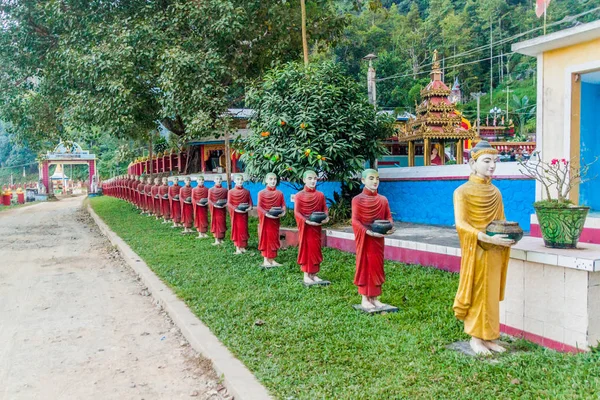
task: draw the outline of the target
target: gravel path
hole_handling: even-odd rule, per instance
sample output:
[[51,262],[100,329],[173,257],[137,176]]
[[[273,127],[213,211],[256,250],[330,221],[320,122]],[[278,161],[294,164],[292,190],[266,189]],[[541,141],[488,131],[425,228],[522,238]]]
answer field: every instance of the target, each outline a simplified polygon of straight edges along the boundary
[[153,303],[152,298],[82,209],[82,196],[0,212],[0,399],[232,399],[218,380],[210,363],[193,351],[161,308]]

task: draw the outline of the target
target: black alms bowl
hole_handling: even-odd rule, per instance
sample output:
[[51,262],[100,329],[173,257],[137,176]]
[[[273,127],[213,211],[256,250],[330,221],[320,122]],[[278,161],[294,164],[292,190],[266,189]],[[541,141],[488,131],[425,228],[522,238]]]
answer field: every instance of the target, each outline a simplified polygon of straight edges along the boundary
[[249,209],[249,207],[250,207],[248,203],[240,203],[237,207],[237,209],[241,211],[245,211]]
[[268,214],[274,217],[279,217],[284,211],[282,207],[272,207],[268,212]]
[[327,217],[327,215],[325,212],[321,212],[317,211],[311,214],[308,219],[309,221],[321,224]]
[[188,198],[184,199],[184,203],[189,204],[193,203],[192,202],[192,198],[190,197],[186,197]]
[[393,224],[390,221],[386,220],[375,220],[371,226],[371,230],[376,233],[382,234],[386,234],[393,228]]
[[197,203],[197,205],[204,206],[206,206],[208,204],[208,200],[207,198],[204,198],[200,199]]
[[165,200],[168,200],[168,194],[165,194],[161,197]]
[[179,195],[175,195],[173,198],[174,201],[179,201],[180,199]]
[[217,206],[222,207],[226,205],[227,204],[227,200],[225,199],[220,199],[215,202],[215,203]]
[[523,231],[517,222],[507,221],[501,221],[497,220],[491,222],[486,229],[486,235],[493,236],[499,234],[507,235],[507,238],[513,240],[517,242],[521,240],[523,236]]

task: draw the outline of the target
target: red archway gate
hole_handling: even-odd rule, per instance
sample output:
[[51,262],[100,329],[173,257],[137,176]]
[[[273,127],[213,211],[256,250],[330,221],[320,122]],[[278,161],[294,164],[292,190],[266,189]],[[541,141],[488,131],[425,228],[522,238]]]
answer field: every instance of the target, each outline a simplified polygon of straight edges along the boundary
[[87,164],[89,173],[88,180],[88,187],[92,190],[93,184],[96,177],[96,159],[95,155],[83,150],[80,145],[74,142],[65,142],[61,141],[52,152],[48,152],[39,165],[40,177],[47,194],[49,190],[49,166],[55,164]]

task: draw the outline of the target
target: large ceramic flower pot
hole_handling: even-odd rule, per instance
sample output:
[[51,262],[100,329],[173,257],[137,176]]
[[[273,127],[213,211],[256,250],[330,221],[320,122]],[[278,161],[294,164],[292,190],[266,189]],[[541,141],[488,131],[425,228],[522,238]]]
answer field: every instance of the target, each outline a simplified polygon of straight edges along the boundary
[[576,248],[580,236],[582,232],[587,215],[589,211],[589,207],[582,206],[564,207],[566,208],[548,207],[534,205],[542,236],[546,247],[555,248]]

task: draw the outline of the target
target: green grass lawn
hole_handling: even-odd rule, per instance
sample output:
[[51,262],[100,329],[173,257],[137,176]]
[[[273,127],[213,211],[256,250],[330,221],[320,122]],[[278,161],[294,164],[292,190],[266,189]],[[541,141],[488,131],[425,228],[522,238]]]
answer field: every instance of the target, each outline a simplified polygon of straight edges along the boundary
[[[238,358],[242,360],[277,399],[408,399],[585,398],[596,397],[600,391],[600,356],[598,352],[575,355],[558,353],[519,340],[511,345],[516,351],[488,360],[474,359],[444,348],[450,343],[468,338],[462,331],[462,324],[454,318],[451,307],[458,280],[457,275],[430,268],[386,262],[387,279],[381,301],[400,307],[399,313],[371,316],[362,314],[351,308],[361,300],[353,283],[354,255],[325,248],[321,276],[332,281],[332,286],[321,288],[305,288],[301,283],[302,275],[296,263],[297,249],[281,251],[278,260],[285,266],[271,270],[260,270],[261,257],[257,251],[256,220],[251,223],[251,254],[236,256],[231,241],[218,248],[211,246],[212,240],[197,240],[151,218],[138,215],[132,206],[114,198],[100,197],[89,200],[94,209],[116,233],[124,239]],[[257,320],[265,321],[263,325],[254,325]]]

